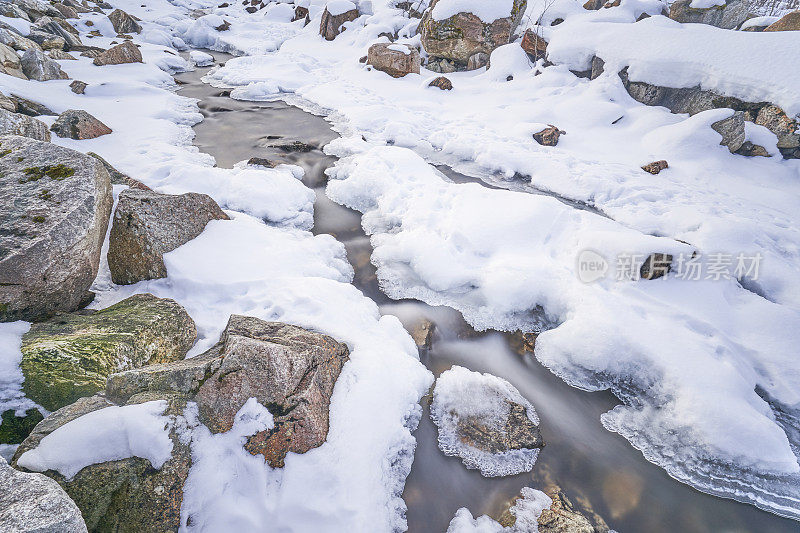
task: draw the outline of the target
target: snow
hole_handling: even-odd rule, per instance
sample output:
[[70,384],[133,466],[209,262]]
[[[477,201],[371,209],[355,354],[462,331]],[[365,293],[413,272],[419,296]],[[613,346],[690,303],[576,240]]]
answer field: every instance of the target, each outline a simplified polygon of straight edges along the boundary
[[399,45],[393,44],[386,47],[390,50],[401,52],[406,55],[410,55],[411,51],[408,47],[404,45]]
[[341,15],[349,11],[356,9],[356,5],[352,2],[348,0],[332,0],[327,2],[325,6],[327,10],[331,15],[336,16]]
[[523,487],[521,491],[522,498],[518,499],[509,511],[516,517],[515,525],[508,527],[504,527],[486,515],[474,518],[467,508],[459,509],[448,527],[447,533],[538,533],[538,520],[543,510],[551,508],[552,500],[545,493],[528,487]]
[[31,324],[21,321],[0,324],[0,415],[8,410],[14,410],[16,415],[23,416],[27,410],[38,407],[35,403],[25,397],[22,388],[24,377],[19,366],[22,356],[20,349],[21,345],[22,335],[29,330]]
[[755,27],[760,27],[762,28],[770,25],[778,21],[782,17],[774,16],[762,16],[758,17],[754,17],[747,20],[743,23],[739,29],[742,31],[748,28]]
[[213,64],[214,60],[213,56],[207,53],[197,50],[192,50],[189,54],[190,58],[194,64],[201,67],[206,66]]
[[454,366],[437,377],[431,408],[431,416],[438,428],[439,435],[438,440],[440,449],[447,455],[460,457],[468,468],[479,469],[482,475],[489,477],[512,475],[532,470],[540,450],[536,449],[511,450],[495,454],[486,452],[461,441],[458,435],[458,420],[473,418],[480,419],[489,429],[505,434],[505,424],[510,412],[509,402],[517,403],[525,407],[527,416],[533,423],[538,425],[539,421],[533,406],[508,382],[490,374],[483,374],[458,366]]
[[511,16],[514,0],[439,0],[435,5],[431,14],[434,20],[439,21],[447,19],[459,13],[471,13],[475,15],[485,23],[490,23],[498,19]]
[[171,456],[173,444],[169,436],[169,429],[172,423],[169,417],[162,415],[167,407],[167,401],[159,400],[133,405],[107,407],[84,415],[65,424],[43,438],[37,447],[22,454],[18,460],[18,465],[34,472],[58,471],[68,479],[73,478],[80,470],[89,465],[133,457],[140,457],[148,460],[154,468],[160,469]]
[[717,6],[723,6],[726,4],[726,0],[691,0],[690,7],[694,9],[708,9]]

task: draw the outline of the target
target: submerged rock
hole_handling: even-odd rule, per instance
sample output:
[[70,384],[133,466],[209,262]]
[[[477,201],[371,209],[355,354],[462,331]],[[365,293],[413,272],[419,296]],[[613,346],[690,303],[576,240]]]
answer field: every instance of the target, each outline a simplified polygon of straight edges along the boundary
[[140,189],[128,189],[121,192],[115,212],[109,240],[108,261],[113,282],[119,284],[131,284],[142,280],[166,277],[167,273],[163,260],[163,254],[171,251],[200,235],[209,221],[230,219],[212,198],[204,194],[190,193],[179,195],[168,195]]
[[47,321],[33,324],[28,332],[23,335],[21,369],[25,377],[23,389],[27,397],[49,410],[55,410],[104,389],[107,377],[112,373],[149,364],[166,362],[182,359],[193,344],[197,334],[194,322],[180,305],[169,299],[160,299],[148,294],[137,294],[103,310],[89,313],[61,314]]
[[340,33],[342,24],[356,19],[360,16],[358,10],[354,4],[348,0],[337,0],[327,4],[322,14],[319,33],[324,38],[329,41],[334,40]]
[[113,202],[109,177],[103,166],[91,157],[63,147],[18,136],[1,136],[0,150],[7,152],[0,160],[0,187],[4,192],[0,200],[0,321],[41,319],[59,311],[72,311],[87,303],[88,290],[97,274],[101,250]]
[[120,9],[116,9],[107,16],[117,34],[122,34],[139,33],[142,31],[142,27],[138,24],[137,19],[124,11]]
[[27,473],[21,472],[8,465],[4,459],[0,456],[0,531],[19,533],[86,533],[87,529],[78,507],[55,481],[41,474]]
[[20,61],[23,73],[30,79],[40,81],[45,81],[63,79],[68,79],[69,77],[61,68],[57,62],[51,59],[40,50],[36,50],[30,49],[25,52]]
[[115,46],[98,54],[94,57],[93,64],[99,66],[132,63],[140,63],[144,61],[138,47],[130,41],[126,41],[123,43]]
[[418,50],[409,46],[390,43],[377,43],[370,46],[368,53],[368,63],[378,70],[385,72],[391,76],[397,78],[413,73],[420,74],[420,58]]
[[49,129],[60,137],[80,140],[91,139],[112,133],[111,129],[86,111],[70,109],[63,112]]
[[532,405],[507,381],[491,375],[472,372],[465,368],[455,366],[440,375],[435,384],[431,409],[431,417],[437,426],[439,447],[447,455],[458,455],[468,468],[476,468],[486,477],[510,475],[532,470],[539,452],[544,445],[539,429],[539,420]]
[[746,0],[728,0],[724,4],[701,9],[690,7],[694,0],[677,0],[670,5],[669,18],[682,23],[698,23],[710,25],[725,29],[736,29],[749,18],[753,16],[750,12],[750,2]]
[[46,142],[50,142],[50,133],[45,123],[39,120],[26,115],[10,112],[4,109],[0,109],[0,135],[15,135],[27,137]]
[[[513,34],[520,22],[527,6],[526,0],[514,0],[509,16],[492,21],[483,21],[478,16],[467,11],[456,13],[440,20],[435,19],[437,0],[433,0],[424,14],[419,26],[422,45],[429,56],[438,59],[446,59],[454,62],[462,69],[467,67],[470,57],[479,53],[485,54],[487,58],[496,47],[511,42]],[[473,60],[475,68],[485,65]],[[467,3],[464,9],[468,9]]]

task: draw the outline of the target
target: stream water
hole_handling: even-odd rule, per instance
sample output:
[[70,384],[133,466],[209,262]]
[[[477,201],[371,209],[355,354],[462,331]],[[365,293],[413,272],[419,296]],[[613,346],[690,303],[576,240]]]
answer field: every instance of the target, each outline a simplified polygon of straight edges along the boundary
[[[546,480],[557,482],[571,499],[584,498],[618,532],[682,532],[689,533],[734,532],[797,532],[800,524],[745,504],[704,494],[670,478],[663,470],[646,461],[625,439],[602,428],[599,416],[619,402],[609,393],[591,393],[571,388],[539,364],[530,352],[526,352],[516,336],[497,332],[475,332],[456,311],[443,307],[434,308],[417,301],[392,301],[381,292],[370,257],[372,251],[369,240],[361,227],[361,214],[336,204],[325,196],[326,170],[336,159],[323,153],[321,147],[338,136],[324,119],[281,102],[248,102],[229,99],[229,92],[206,85],[200,79],[208,71],[207,67],[176,75],[181,95],[197,99],[204,120],[195,126],[195,146],[216,158],[218,166],[231,168],[235,163],[255,156],[302,166],[306,172],[303,182],[316,191],[314,234],[328,233],[344,244],[355,273],[354,285],[379,305],[383,313],[396,315],[409,328],[425,317],[436,324],[433,347],[420,353],[422,362],[436,375],[456,364],[481,372],[489,372],[510,381],[537,409],[545,444],[533,472],[501,478],[485,478],[474,470],[467,470],[458,458],[447,457],[438,449],[436,429],[428,416],[427,403],[423,398],[424,414],[415,435],[418,443],[413,466],[403,495],[408,507],[409,532],[444,532],[457,509],[465,506],[476,516],[484,513],[497,518],[505,503],[516,495],[524,485],[541,488]],[[296,141],[309,145],[308,151],[288,152],[272,145]],[[444,167],[439,168],[455,182],[477,181]],[[227,61],[227,55],[210,51],[218,61]]]

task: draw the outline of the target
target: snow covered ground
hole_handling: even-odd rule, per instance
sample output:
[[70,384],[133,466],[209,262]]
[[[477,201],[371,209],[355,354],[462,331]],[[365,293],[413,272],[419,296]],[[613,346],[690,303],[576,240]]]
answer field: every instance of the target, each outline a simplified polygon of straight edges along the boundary
[[[114,287],[105,268],[94,285],[102,308],[138,291],[178,300],[197,323],[200,337],[191,356],[211,346],[232,312],[314,328],[347,343],[352,353],[333,394],[329,440],[320,448],[289,458],[281,472],[238,456],[228,459],[244,473],[230,489],[250,512],[238,517],[245,529],[266,520],[288,530],[372,531],[404,528],[402,486],[411,464],[419,399],[432,382],[403,326],[355,289],[343,246],[328,236],[311,236],[313,192],[301,184],[297,167],[220,169],[191,146],[191,125],[201,119],[193,102],[172,93],[169,72],[190,67],[170,47],[194,46],[244,54],[206,76],[210,84],[232,88],[234,98],[258,100],[281,98],[327,115],[344,138],[328,145],[327,152],[344,157],[331,172],[330,198],[362,212],[382,288],[393,298],[411,297],[456,308],[478,329],[548,329],[537,338],[536,357],[573,386],[591,390],[611,389],[626,403],[605,414],[602,421],[675,477],[709,492],[735,498],[800,519],[800,443],[786,422],[800,410],[800,363],[796,357],[800,331],[800,162],[780,159],[772,134],[753,125],[747,132],[774,155],[767,159],[731,155],[709,125],[729,113],[723,109],[689,117],[642,106],[629,97],[613,70],[591,82],[568,71],[599,49],[640,79],[680,72],[676,87],[697,84],[774,101],[796,111],[799,61],[796,51],[800,38],[675,25],[658,16],[633,24],[641,13],[658,14],[664,6],[656,0],[632,0],[619,7],[587,14],[576,0],[529,4],[526,20],[569,19],[545,32],[567,65],[532,64],[516,43],[495,50],[489,70],[450,74],[452,92],[428,87],[433,71],[396,79],[358,63],[370,44],[396,33],[399,43],[417,45],[416,22],[386,0],[360,1],[361,16],[331,43],[317,35],[324,0],[306,2],[312,22],[293,21],[285,3],[249,15],[239,3],[220,9],[213,0],[110,1],[142,19],[145,64],[95,68],[87,58],[60,63],[72,77],[90,83],[84,96],[69,92],[68,81],[28,82],[2,76],[0,91],[21,93],[58,111],[84,108],[110,126],[115,133],[88,141],[53,140],[71,148],[99,153],[124,172],[163,192],[204,191],[226,208],[233,220],[212,222],[200,237],[165,256],[169,277],[126,287]],[[669,253],[687,262],[663,280],[638,280],[635,275],[647,254]],[[608,262],[609,275],[590,284],[575,275],[579,256],[588,249]],[[492,190],[476,184],[453,184],[436,170],[434,163],[445,163],[511,190]],[[202,436],[210,461],[238,446],[235,430],[230,439]],[[556,148],[537,145],[530,137],[550,123],[566,131]],[[665,56],[638,46],[652,32],[675,44]],[[25,325],[2,324],[2,345],[17,344]],[[86,15],[105,36],[86,41],[106,46],[113,36],[98,14]],[[736,257],[759,258],[759,272],[736,271]],[[653,177],[638,167],[662,158],[670,168]],[[198,509],[207,501],[201,490],[187,489],[186,505]],[[583,211],[537,191],[544,190],[593,207]],[[702,268],[702,280],[685,279],[692,260]],[[723,258],[731,276],[713,275]],[[650,59],[668,63],[665,71],[654,70]],[[190,488],[208,470],[199,465]]]

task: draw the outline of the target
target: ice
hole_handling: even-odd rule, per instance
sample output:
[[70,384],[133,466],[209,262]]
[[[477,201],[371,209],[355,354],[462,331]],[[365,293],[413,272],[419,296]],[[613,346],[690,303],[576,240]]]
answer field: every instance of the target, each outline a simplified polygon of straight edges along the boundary
[[512,475],[532,470],[540,450],[532,449],[511,450],[494,454],[481,450],[462,441],[458,435],[457,425],[461,419],[478,418],[488,429],[505,434],[505,423],[510,411],[509,401],[525,406],[527,416],[533,423],[538,425],[539,421],[533,406],[507,381],[487,373],[483,374],[458,366],[454,366],[437,377],[431,408],[431,416],[438,428],[438,441],[440,449],[447,455],[460,457],[467,467],[480,470],[481,474],[487,477]]
[[513,526],[504,527],[486,515],[474,518],[467,508],[459,509],[448,527],[447,533],[498,533],[502,532],[513,533],[538,533],[538,518],[544,510],[550,508],[552,501],[544,492],[527,487],[523,487],[521,491],[522,498],[518,499],[509,511],[517,518]]
[[173,420],[163,414],[167,407],[167,401],[159,400],[125,406],[111,406],[84,415],[65,424],[43,438],[37,447],[22,454],[18,460],[18,465],[31,471],[40,472],[55,470],[70,479],[82,469],[88,465],[134,457],[140,457],[148,460],[154,468],[159,469],[171,456],[173,445],[168,432]]

